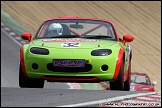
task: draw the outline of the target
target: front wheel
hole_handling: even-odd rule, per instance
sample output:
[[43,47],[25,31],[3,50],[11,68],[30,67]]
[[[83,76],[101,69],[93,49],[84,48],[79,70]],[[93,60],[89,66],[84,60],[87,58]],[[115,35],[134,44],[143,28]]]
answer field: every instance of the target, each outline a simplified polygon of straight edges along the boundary
[[24,76],[21,64],[20,62],[19,71],[19,86],[22,88],[43,88],[44,86],[44,80],[38,80],[40,79],[36,80],[37,79],[32,80],[28,79]]
[[124,76],[123,78],[124,74],[124,64],[122,60],[122,64],[121,62],[119,73],[117,78],[114,82],[110,82],[110,90],[124,90]]

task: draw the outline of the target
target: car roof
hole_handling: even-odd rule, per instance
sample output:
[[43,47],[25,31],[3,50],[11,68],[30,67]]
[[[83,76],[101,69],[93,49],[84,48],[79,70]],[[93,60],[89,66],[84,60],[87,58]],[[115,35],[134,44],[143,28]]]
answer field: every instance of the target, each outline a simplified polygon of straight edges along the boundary
[[145,76],[149,76],[145,73],[135,72],[131,72],[131,75],[138,75]]
[[46,20],[44,22],[52,20],[65,19],[70,19],[77,20],[75,19],[82,20],[93,20],[104,21],[112,23],[111,24],[113,23],[109,20],[102,19],[96,18],[82,18],[78,16],[58,16],[60,17],[49,18]]

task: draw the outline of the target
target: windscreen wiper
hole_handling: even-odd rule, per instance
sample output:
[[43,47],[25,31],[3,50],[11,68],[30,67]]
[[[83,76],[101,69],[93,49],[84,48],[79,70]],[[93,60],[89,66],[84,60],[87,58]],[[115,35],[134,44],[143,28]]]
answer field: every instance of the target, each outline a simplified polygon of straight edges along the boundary
[[61,35],[59,36],[54,36],[42,37],[43,38],[78,38],[80,36],[76,35]]
[[83,38],[96,39],[101,39],[112,38],[112,36],[102,35],[97,35],[93,36],[83,37]]

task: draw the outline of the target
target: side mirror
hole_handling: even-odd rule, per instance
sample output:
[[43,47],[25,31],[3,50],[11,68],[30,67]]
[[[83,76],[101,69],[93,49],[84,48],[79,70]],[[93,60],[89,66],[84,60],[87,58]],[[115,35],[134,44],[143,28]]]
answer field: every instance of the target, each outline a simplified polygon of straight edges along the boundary
[[134,37],[128,34],[127,34],[123,36],[123,42],[125,45],[125,42],[130,42],[134,40]]
[[25,33],[21,34],[21,38],[25,40],[28,40],[30,43],[32,35],[32,34],[28,32],[23,32]]
[[153,81],[152,84],[154,86],[158,83],[155,81]]

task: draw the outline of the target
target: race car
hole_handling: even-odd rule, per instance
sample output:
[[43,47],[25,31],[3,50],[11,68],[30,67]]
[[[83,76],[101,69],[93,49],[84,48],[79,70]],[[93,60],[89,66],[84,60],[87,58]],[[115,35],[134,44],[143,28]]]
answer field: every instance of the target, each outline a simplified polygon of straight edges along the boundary
[[23,88],[43,88],[45,80],[49,82],[65,82],[88,83],[96,83],[104,81],[110,81],[111,90],[123,90],[130,91],[130,79],[131,65],[132,51],[131,46],[127,43],[134,40],[134,37],[129,34],[124,34],[123,38],[119,38],[117,31],[114,25],[111,21],[103,19],[95,18],[81,18],[77,16],[60,16],[62,17],[50,18],[44,21],[39,28],[34,36],[29,32],[21,34],[22,39],[28,40],[29,43],[23,45],[20,49],[20,57],[19,80],[19,86]]
[[154,81],[151,83],[149,76],[145,73],[133,72],[131,74],[131,82],[130,91],[141,91],[154,92],[155,90],[155,88],[154,88],[157,83],[158,82]]

